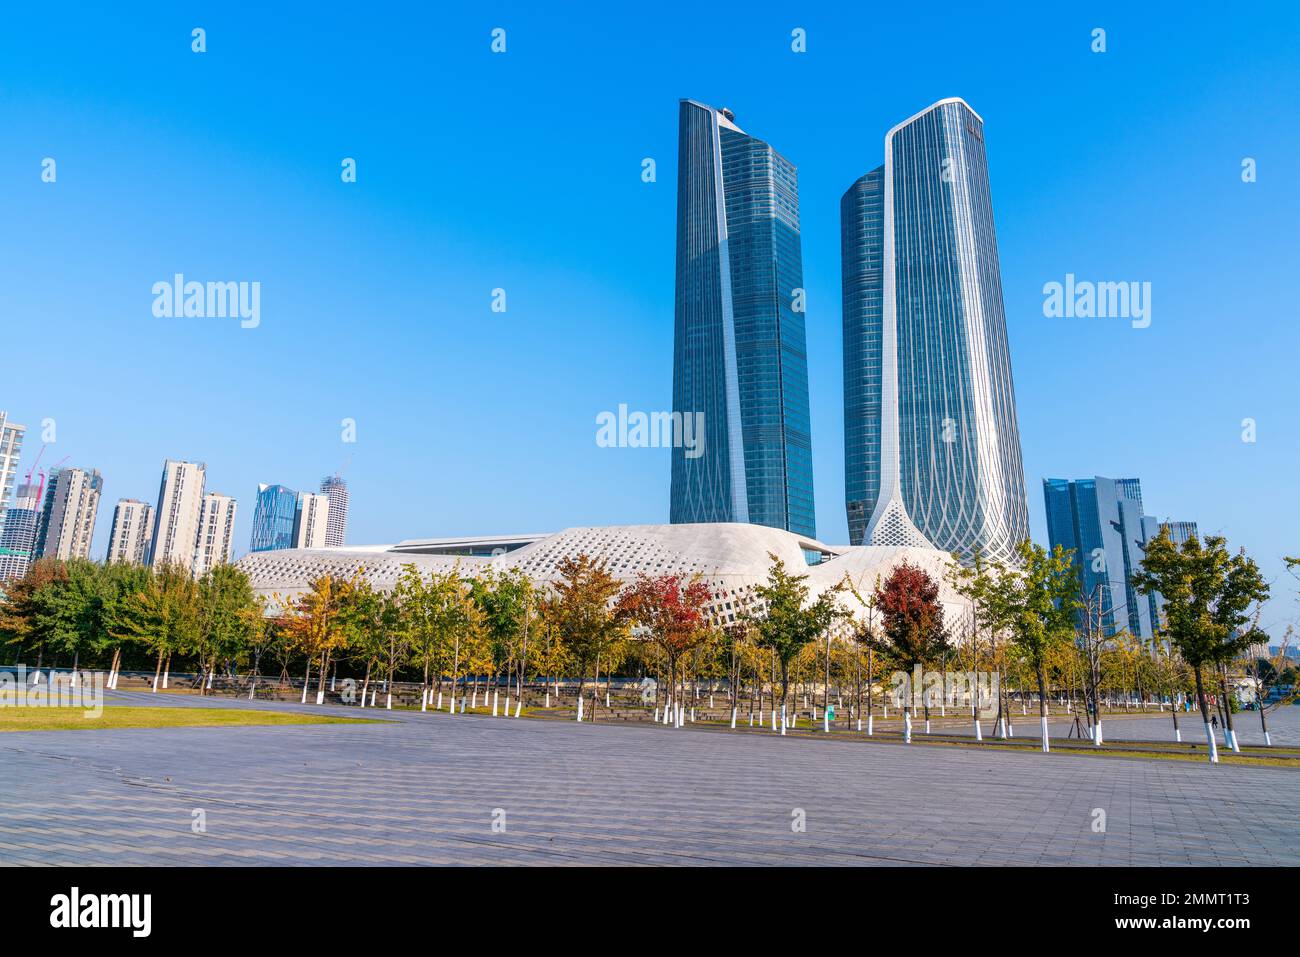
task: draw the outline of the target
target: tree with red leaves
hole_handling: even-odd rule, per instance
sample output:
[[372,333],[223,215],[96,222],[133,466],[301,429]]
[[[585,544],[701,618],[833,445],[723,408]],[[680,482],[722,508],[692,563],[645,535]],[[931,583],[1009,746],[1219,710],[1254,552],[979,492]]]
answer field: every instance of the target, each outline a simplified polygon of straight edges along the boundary
[[670,685],[669,698],[680,703],[684,698],[677,688],[678,663],[682,656],[696,647],[707,635],[708,623],[703,608],[713,598],[706,585],[697,578],[687,579],[680,575],[669,574],[653,577],[640,574],[634,583],[626,588],[618,599],[617,612],[625,621],[646,630],[651,641],[663,651],[668,663]]
[[[942,604],[939,600],[940,584],[923,569],[904,561],[895,567],[882,585],[877,588],[874,598],[881,615],[884,637],[889,641],[893,655],[907,671],[910,689],[911,676],[916,665],[924,665],[939,658],[949,648]],[[907,694],[904,708],[905,740],[911,741],[911,694]],[[928,722],[928,702],[926,702],[926,717]]]

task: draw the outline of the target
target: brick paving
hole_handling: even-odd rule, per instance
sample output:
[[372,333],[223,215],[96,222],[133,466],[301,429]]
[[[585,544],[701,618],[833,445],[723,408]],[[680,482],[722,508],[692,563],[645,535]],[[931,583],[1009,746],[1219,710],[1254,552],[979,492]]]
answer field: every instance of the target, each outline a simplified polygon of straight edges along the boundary
[[[838,741],[662,728],[348,709],[351,714],[391,718],[386,724],[0,733],[0,864],[302,865],[457,864],[773,864],[1300,865],[1300,775],[1290,770]],[[247,707],[339,713],[339,708],[129,693],[112,695],[111,702],[190,707]],[[1093,808],[1106,810],[1106,833],[1092,832]],[[796,807],[806,814],[806,832],[790,829]],[[205,814],[206,833],[192,833],[195,808]],[[492,830],[494,809],[505,811],[505,833]]]

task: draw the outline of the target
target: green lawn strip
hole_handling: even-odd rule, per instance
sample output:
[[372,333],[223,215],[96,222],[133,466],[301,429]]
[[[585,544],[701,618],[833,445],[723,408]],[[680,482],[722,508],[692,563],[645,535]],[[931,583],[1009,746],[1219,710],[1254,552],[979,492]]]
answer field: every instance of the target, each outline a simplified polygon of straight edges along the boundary
[[383,723],[376,719],[367,719],[281,712],[219,708],[109,706],[97,716],[88,716],[82,709],[55,707],[0,707],[0,732],[21,731],[201,727],[267,726],[319,724]]

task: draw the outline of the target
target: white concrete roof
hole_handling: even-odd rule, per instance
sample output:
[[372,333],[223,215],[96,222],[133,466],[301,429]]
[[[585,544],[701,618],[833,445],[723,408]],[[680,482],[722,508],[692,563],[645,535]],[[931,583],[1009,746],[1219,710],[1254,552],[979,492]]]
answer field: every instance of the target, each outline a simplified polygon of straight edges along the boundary
[[[562,559],[584,553],[605,563],[611,575],[630,583],[638,574],[699,576],[715,594],[715,611],[725,622],[734,618],[753,586],[765,582],[772,554],[778,556],[792,571],[808,573],[810,594],[815,595],[847,577],[864,594],[903,560],[924,568],[941,583],[941,595],[951,621],[964,614],[968,604],[945,583],[944,570],[953,562],[949,556],[933,549],[902,546],[827,546],[815,540],[774,528],[747,523],[574,527],[546,536],[500,536],[408,540],[401,545],[532,541],[511,551],[490,557],[419,554],[392,550],[401,546],[287,550],[250,553],[237,563],[250,577],[257,593],[290,601],[308,587],[310,582],[326,573],[347,578],[362,572],[377,589],[391,589],[406,564],[431,572],[456,569],[469,578],[489,568],[518,569],[542,584],[557,579],[556,564]],[[830,556],[817,565],[807,566],[804,548]],[[845,606],[858,611],[856,602],[846,595]]]

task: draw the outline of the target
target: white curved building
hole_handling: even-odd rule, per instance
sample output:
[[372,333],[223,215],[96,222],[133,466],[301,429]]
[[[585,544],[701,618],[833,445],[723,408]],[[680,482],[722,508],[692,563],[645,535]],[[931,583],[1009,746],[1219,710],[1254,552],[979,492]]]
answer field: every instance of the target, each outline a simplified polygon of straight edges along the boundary
[[[347,578],[363,573],[378,590],[393,588],[405,564],[432,572],[459,568],[463,575],[474,576],[489,568],[519,570],[541,584],[556,580],[558,561],[584,553],[604,563],[612,575],[627,583],[639,575],[699,575],[715,597],[709,610],[720,622],[731,622],[749,602],[753,587],[766,581],[771,553],[782,559],[790,570],[807,572],[810,595],[816,595],[847,577],[864,596],[898,564],[905,561],[925,569],[940,583],[946,618],[951,629],[967,614],[968,603],[950,588],[943,572],[953,563],[949,555],[934,549],[910,546],[832,546],[780,529],[744,523],[573,527],[554,534],[515,535],[408,540],[395,545],[266,551],[247,554],[236,563],[248,574],[258,595],[290,601],[309,587],[311,581],[325,574]],[[861,606],[846,592],[842,603],[859,614]],[[820,563],[807,565],[807,554],[820,556]]]
[[883,165],[857,180],[841,202],[845,384],[846,502],[851,541],[863,544],[933,546],[969,562],[978,554],[993,561],[1013,562],[1017,545],[1029,537],[1028,514],[982,118],[959,98],[942,99],[887,132]]

